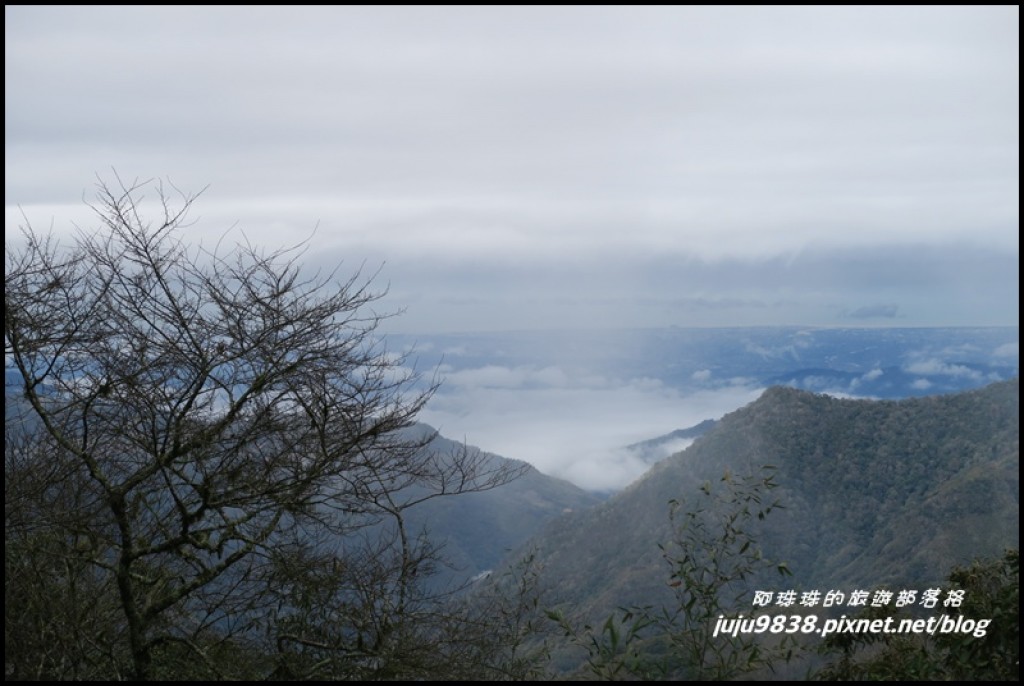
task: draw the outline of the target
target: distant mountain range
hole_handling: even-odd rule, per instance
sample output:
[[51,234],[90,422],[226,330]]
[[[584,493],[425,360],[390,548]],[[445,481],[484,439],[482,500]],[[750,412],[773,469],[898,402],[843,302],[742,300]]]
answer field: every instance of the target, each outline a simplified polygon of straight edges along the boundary
[[557,368],[570,374],[582,372],[620,379],[655,379],[666,386],[686,391],[715,389],[732,385],[760,387],[784,385],[813,391],[892,399],[966,390],[1016,376],[1019,366],[1019,327],[837,328],[771,326],[767,327],[693,328],[679,327],[598,331],[537,331],[389,336],[389,344],[415,350],[421,369],[442,366],[446,374],[482,368]]

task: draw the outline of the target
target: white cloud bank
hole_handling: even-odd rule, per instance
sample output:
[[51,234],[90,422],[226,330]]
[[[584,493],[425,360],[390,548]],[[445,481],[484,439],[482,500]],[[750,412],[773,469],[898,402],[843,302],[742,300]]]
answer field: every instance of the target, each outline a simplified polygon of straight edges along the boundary
[[615,380],[591,374],[576,375],[560,367],[505,367],[492,365],[462,370],[447,375],[441,391],[419,417],[453,439],[464,440],[487,451],[529,462],[545,473],[571,481],[584,488],[595,490],[620,489],[642,474],[649,465],[623,448],[627,445],[694,425],[705,419],[718,417],[756,399],[762,389],[739,386],[684,395],[652,379]]

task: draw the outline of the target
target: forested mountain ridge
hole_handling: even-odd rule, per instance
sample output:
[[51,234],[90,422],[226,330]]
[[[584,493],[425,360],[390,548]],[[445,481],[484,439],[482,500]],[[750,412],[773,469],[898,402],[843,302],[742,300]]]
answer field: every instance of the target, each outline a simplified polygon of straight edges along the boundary
[[670,539],[669,500],[680,500],[682,509],[701,506],[700,487],[718,481],[726,471],[736,475],[755,473],[764,465],[773,465],[778,488],[770,495],[784,506],[754,526],[766,559],[785,561],[795,576],[782,580],[772,577],[770,588],[844,589],[939,583],[953,566],[980,556],[998,556],[1007,547],[1019,546],[1019,381],[1015,379],[964,393],[894,401],[847,400],[781,387],[770,388],[756,401],[728,415],[689,448],[657,464],[641,479],[597,508],[557,521],[528,545],[535,550],[552,602],[583,617],[598,618],[621,606],[668,602],[668,570],[657,546]]

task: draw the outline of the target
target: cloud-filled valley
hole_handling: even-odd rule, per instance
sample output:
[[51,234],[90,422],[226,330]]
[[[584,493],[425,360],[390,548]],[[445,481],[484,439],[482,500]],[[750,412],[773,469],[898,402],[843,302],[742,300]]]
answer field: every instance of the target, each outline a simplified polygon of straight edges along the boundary
[[473,443],[491,452],[528,461],[547,474],[567,479],[589,490],[617,490],[641,475],[649,465],[626,449],[627,445],[696,424],[707,418],[716,418],[756,398],[760,390],[741,386],[684,393],[655,379],[645,378],[618,381],[594,375],[577,377],[556,366],[539,369],[490,366],[447,373],[444,388],[422,414],[422,419],[440,429],[444,435]]
[[[407,353],[422,373],[436,373],[443,383],[420,417],[447,436],[508,457],[526,460],[545,472],[593,490],[618,490],[642,474],[651,463],[627,446],[717,418],[756,399],[767,385],[785,385],[840,397],[898,398],[970,389],[1017,374],[1017,328],[830,329],[765,327],[736,329],[658,329],[394,335],[388,341]],[[661,456],[686,446],[685,441],[661,445]]]

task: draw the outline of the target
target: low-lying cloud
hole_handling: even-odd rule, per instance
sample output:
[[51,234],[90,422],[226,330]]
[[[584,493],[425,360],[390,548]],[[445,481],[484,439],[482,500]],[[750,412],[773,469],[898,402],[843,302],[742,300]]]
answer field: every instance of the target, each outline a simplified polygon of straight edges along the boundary
[[529,462],[546,474],[567,479],[584,488],[594,490],[620,489],[642,474],[650,465],[625,446],[697,424],[704,419],[717,418],[757,398],[761,389],[737,386],[685,394],[655,379],[641,378],[618,380],[587,372],[575,372],[559,366],[485,366],[449,372],[441,389],[419,417],[453,439],[464,440],[487,451]]
[[940,375],[945,376],[963,377],[973,379],[979,379],[983,377],[978,371],[964,365],[945,362],[937,358],[931,358],[910,363],[905,366],[905,371],[912,374],[924,376]]
[[993,356],[997,358],[1007,358],[1011,359],[1015,358],[1019,358],[1019,341],[1015,341],[1013,342],[1004,344],[997,347],[993,352]]

